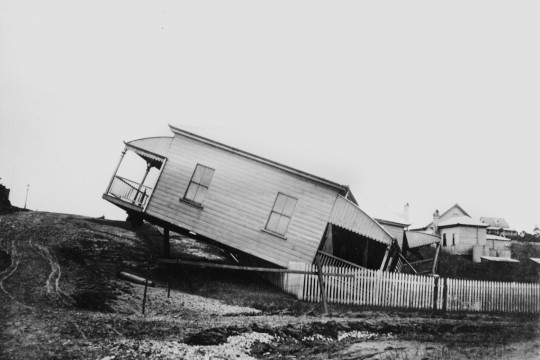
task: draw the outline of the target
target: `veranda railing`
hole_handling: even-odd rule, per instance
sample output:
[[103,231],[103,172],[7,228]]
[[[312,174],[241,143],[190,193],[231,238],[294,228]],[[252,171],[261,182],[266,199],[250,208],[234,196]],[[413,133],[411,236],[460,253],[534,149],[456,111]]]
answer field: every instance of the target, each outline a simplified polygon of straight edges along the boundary
[[153,188],[143,185],[141,186],[140,184],[128,179],[119,176],[115,176],[111,185],[109,189],[108,194],[119,198],[123,200],[131,203],[141,207],[145,206],[148,199]]

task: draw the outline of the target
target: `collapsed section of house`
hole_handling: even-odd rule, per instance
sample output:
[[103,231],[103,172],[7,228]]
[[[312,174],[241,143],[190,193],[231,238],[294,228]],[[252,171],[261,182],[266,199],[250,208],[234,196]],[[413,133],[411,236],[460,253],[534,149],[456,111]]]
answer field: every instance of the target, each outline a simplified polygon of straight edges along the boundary
[[[391,263],[391,253],[396,249],[396,239],[380,224],[361,210],[348,187],[171,126],[174,136],[141,139],[127,142],[117,167],[103,198],[128,212],[128,220],[135,224],[144,220],[164,228],[165,256],[168,256],[168,232],[173,231],[192,236],[218,245],[230,252],[269,266],[287,268],[290,262],[313,263],[317,257],[324,265],[370,268],[386,270]],[[135,154],[139,162],[127,160],[127,154]],[[139,170],[139,178],[133,178],[134,170]]]

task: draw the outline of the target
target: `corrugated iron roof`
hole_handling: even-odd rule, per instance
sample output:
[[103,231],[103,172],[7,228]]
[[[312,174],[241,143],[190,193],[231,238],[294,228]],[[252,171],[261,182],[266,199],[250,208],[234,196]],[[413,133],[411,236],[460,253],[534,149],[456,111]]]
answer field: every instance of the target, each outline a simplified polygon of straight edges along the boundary
[[504,262],[515,263],[519,263],[520,261],[515,259],[498,257],[486,256],[482,256],[480,257],[483,261],[484,260],[492,262]]
[[467,216],[460,216],[458,217],[454,217],[440,222],[438,225],[439,228],[443,227],[456,226],[462,225],[463,226],[474,226],[483,227],[487,228],[489,225],[473,219]]
[[166,157],[167,154],[172,141],[173,137],[151,137],[147,138],[144,138],[131,141],[125,142],[126,146],[131,147],[148,152],[148,153],[160,156],[161,157]]
[[423,232],[411,231],[405,231],[405,236],[407,243],[408,248],[415,248],[432,244],[440,242],[440,237],[435,235],[429,234]]
[[399,248],[403,248],[404,228],[409,225],[397,222],[382,219],[376,218],[375,219],[376,221],[396,239],[398,244]]
[[328,222],[379,242],[389,245],[393,242],[394,237],[376,221],[368,215],[355,204],[339,195],[338,194]]
[[511,239],[502,236],[487,234],[486,237],[487,240],[496,240],[507,241],[511,241]]

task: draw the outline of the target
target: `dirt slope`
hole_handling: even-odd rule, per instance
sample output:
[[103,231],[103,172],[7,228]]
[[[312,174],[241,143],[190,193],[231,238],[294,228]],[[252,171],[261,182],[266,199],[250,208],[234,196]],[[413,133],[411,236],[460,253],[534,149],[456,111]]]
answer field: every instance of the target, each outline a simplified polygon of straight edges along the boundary
[[[199,287],[189,294],[185,286],[175,287],[167,299],[163,274],[157,269],[152,270],[158,286],[149,289],[146,315],[140,314],[144,287],[116,279],[119,270],[145,276],[148,260],[160,253],[159,232],[148,224],[135,231],[124,223],[64,214],[36,212],[19,212],[0,216],[0,359],[124,359],[153,358],[159,359],[188,358],[342,358],[399,359],[432,358],[540,358],[540,344],[537,318],[452,314],[442,317],[429,314],[333,307],[334,317],[306,316],[305,309],[314,308],[311,304],[301,303],[263,284],[249,285],[235,284],[222,273],[193,273]],[[189,240],[173,238],[174,253],[195,258],[203,255],[214,260],[222,258],[220,252]],[[271,314],[245,306],[253,304],[265,311],[271,301],[301,310],[285,317],[286,308],[276,313],[275,305]],[[242,292],[243,302],[234,296],[234,291]],[[215,296],[212,289],[219,289]]]

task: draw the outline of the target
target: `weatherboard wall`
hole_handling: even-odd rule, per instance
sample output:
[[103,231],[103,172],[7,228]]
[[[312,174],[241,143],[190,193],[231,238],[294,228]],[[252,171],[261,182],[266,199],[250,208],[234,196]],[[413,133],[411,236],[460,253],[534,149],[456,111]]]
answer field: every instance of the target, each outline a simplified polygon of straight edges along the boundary
[[[176,133],[167,155],[168,159],[146,210],[148,214],[212,239],[231,247],[238,249],[284,267],[288,266],[289,261],[304,261],[310,263],[314,257],[337,196],[337,189],[322,184],[226,150],[209,145]],[[297,199],[297,203],[285,236],[282,237],[263,231],[278,193],[282,193]],[[182,201],[197,163],[212,168],[215,172],[201,207]]]
[[[486,229],[481,227],[461,226],[453,226],[453,227],[441,229],[441,239],[446,235],[447,243],[447,247],[443,247],[443,250],[449,250],[456,254],[468,255],[472,254],[473,248],[476,245],[486,246]],[[455,246],[452,245],[452,235],[455,239]]]

